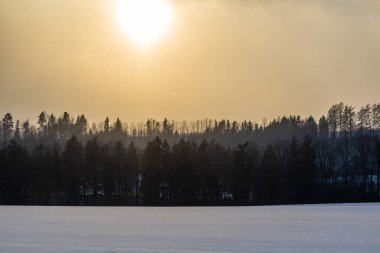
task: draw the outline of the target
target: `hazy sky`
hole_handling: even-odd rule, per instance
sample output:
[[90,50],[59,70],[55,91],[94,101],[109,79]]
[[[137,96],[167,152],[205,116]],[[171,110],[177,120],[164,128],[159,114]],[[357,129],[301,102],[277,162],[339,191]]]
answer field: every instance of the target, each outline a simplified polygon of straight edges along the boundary
[[164,37],[159,42],[144,48],[138,46],[123,32],[116,19],[117,7],[116,1],[108,0],[0,0],[0,113],[11,112],[17,118],[34,120],[42,110],[59,115],[65,110],[74,115],[84,113],[92,121],[100,121],[109,115],[113,121],[118,116],[124,121],[137,121],[152,117],[159,119],[167,117],[179,120],[186,119],[212,118],[249,119],[259,121],[264,117],[271,119],[280,115],[298,114],[319,116],[327,111],[330,105],[342,101],[357,107],[369,103],[380,102],[380,0],[322,0],[318,1],[264,0],[171,0],[174,12],[172,24]]

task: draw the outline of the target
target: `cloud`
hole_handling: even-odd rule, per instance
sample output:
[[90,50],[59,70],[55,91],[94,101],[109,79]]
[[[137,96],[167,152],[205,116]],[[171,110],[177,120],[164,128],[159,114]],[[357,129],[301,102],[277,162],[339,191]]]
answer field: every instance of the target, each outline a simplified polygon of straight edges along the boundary
[[75,113],[85,113],[93,120],[100,120],[107,116],[119,116],[126,120],[139,120],[148,117],[172,117],[181,119],[211,117],[226,117],[257,120],[293,113],[321,115],[333,103],[341,101],[358,106],[362,104],[377,102],[379,93],[380,35],[378,31],[380,1],[327,0],[311,1],[233,1],[221,0],[199,1],[186,1],[172,0],[176,10],[175,21],[167,37],[150,49],[144,51],[137,49],[120,30],[116,22],[114,5],[109,1],[0,1],[0,104],[1,112],[10,111],[22,117],[32,117],[42,110],[60,113],[65,110]]

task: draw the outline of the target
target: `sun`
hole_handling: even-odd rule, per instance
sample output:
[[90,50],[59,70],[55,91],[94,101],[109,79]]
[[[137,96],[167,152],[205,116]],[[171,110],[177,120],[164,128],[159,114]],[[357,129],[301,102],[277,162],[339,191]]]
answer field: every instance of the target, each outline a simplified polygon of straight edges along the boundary
[[163,0],[119,0],[117,7],[117,18],[122,30],[126,32],[128,36],[140,46],[146,46],[152,44],[161,38],[165,33],[167,31],[172,19],[173,14],[171,6],[167,1]]

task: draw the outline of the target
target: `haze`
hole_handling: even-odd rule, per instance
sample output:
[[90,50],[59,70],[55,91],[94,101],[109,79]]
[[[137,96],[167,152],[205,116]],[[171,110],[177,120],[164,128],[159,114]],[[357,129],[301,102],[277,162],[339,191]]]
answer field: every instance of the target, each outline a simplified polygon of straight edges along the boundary
[[259,121],[265,117],[269,119],[282,115],[296,114],[321,116],[333,104],[341,101],[358,107],[367,103],[378,102],[380,91],[380,2],[375,0],[265,1],[230,1],[226,0],[200,1],[170,1],[173,8],[173,20],[166,34],[155,44],[142,48],[131,41],[117,24],[116,15],[116,1],[0,0],[0,114],[11,112],[16,119],[34,119],[42,110],[59,115],[65,110],[73,114],[83,113],[92,121],[101,121],[107,116],[114,118],[119,117],[125,121],[137,121],[152,117],[159,119],[166,117],[177,119],[224,118],[240,120],[247,119]]

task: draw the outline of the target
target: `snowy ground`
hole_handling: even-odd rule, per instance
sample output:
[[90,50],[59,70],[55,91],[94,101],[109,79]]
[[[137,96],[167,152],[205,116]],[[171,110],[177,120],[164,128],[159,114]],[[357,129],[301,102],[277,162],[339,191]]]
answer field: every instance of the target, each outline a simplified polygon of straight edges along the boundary
[[380,252],[380,203],[375,204],[348,204],[281,206],[253,207],[177,207],[170,208],[132,207],[30,207],[0,206],[0,252],[44,253],[67,252],[195,252],[287,252],[291,253],[330,252],[354,253]]

